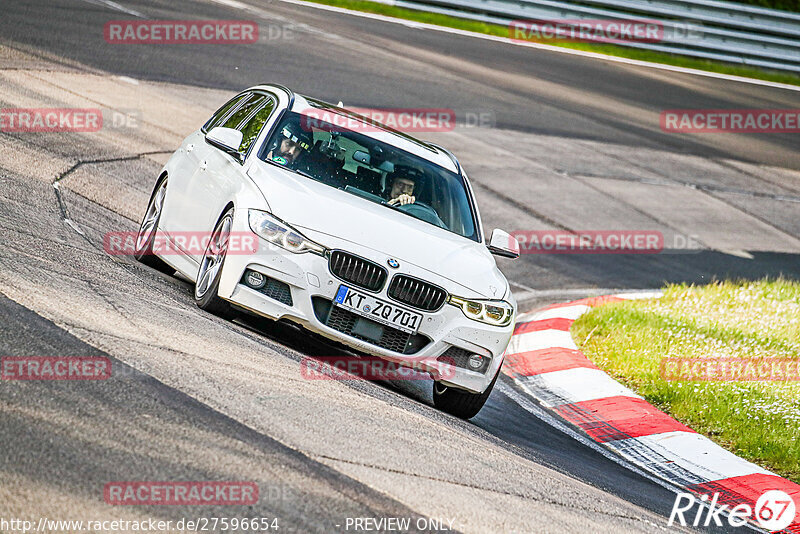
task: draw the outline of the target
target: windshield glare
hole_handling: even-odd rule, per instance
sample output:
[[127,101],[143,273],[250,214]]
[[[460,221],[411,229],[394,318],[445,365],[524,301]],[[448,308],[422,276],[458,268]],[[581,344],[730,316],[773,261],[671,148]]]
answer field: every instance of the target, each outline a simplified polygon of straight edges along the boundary
[[474,218],[463,179],[457,174],[396,147],[374,139],[362,133],[323,121],[315,117],[294,112],[287,112],[264,145],[259,155],[260,159],[289,169],[330,186],[398,211],[470,239],[478,241]]

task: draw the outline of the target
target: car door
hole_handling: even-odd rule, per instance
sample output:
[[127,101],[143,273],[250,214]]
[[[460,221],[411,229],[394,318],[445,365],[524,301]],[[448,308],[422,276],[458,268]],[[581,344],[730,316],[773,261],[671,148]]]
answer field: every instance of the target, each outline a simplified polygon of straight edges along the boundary
[[[198,169],[187,191],[186,200],[186,207],[192,215],[192,231],[211,232],[224,208],[233,198],[236,191],[241,188],[242,181],[247,179],[243,169],[244,158],[251,146],[276,108],[276,99],[269,94],[257,92],[224,120],[219,126],[238,129],[243,135],[239,150],[239,158],[207,143],[199,155]],[[201,258],[202,251],[192,250],[191,254],[198,262]]]
[[173,238],[179,233],[185,231],[192,226],[191,217],[186,198],[199,167],[201,161],[207,157],[205,134],[212,128],[219,125],[253,95],[250,91],[235,96],[215,112],[200,130],[196,131],[185,139],[178,151],[169,169],[169,177],[168,190],[163,209],[164,215],[159,226],[164,231]]

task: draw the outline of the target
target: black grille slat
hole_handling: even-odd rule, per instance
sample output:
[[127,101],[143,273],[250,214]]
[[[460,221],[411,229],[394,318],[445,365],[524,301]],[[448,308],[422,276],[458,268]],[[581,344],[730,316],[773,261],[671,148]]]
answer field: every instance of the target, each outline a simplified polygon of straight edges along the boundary
[[399,290],[399,294],[397,298],[400,299],[404,299],[406,294],[407,294],[408,286],[410,281],[408,279],[404,279],[403,281],[398,284]]
[[422,303],[422,307],[423,307],[427,308],[430,304],[430,298],[432,294],[433,290],[431,287],[426,287],[423,292],[421,301]]
[[441,305],[443,303],[440,299],[436,292],[432,292],[429,298],[429,305],[433,307],[433,306],[437,307]]
[[369,268],[368,285],[372,286],[375,284],[378,271],[374,266],[370,265]]
[[337,250],[332,252],[329,261],[329,268],[332,274],[339,278],[356,286],[374,292],[380,291],[384,285],[388,277],[388,273],[384,268],[373,262],[346,252]]
[[402,297],[403,301],[409,300],[412,294],[413,288],[413,280],[407,278],[407,282],[404,286],[404,293]]
[[351,274],[352,260],[352,256],[347,259],[346,267],[344,271],[345,275],[345,278],[350,278]]
[[394,276],[386,294],[394,300],[425,311],[434,311],[439,309],[444,303],[448,293],[443,289],[431,283],[405,275],[399,274]]
[[379,279],[380,275],[380,270],[373,266],[370,267],[372,267],[371,271],[370,280],[369,279],[370,286],[374,286]]
[[372,266],[368,264],[367,266],[358,273],[358,278],[359,284],[363,286],[364,285],[368,286],[368,278],[369,272],[372,267]]

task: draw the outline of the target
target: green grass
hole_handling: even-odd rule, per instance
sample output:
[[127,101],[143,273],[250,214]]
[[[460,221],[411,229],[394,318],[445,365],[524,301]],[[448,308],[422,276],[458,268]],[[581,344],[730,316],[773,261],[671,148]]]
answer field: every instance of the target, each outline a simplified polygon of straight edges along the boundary
[[741,358],[746,359],[779,358],[800,359],[800,283],[779,279],[754,282],[726,282],[697,287],[677,285],[666,287],[664,298],[611,304],[595,308],[575,322],[571,332],[584,354],[598,366],[680,421],[738,455],[800,484],[800,382],[707,382],[665,381],[660,374],[660,363],[663,357],[697,358]]
[[800,12],[800,0],[733,0],[734,2],[748,4],[754,6],[796,12]]
[[[576,42],[570,42],[560,39],[539,41],[544,43],[561,47],[592,52],[621,57],[738,76],[796,85],[800,85],[800,75],[756,68],[651,51],[634,49],[611,44]],[[436,25],[502,37],[510,37],[508,26],[486,23],[440,14],[430,13],[397,7],[365,0],[308,0],[316,3]]]

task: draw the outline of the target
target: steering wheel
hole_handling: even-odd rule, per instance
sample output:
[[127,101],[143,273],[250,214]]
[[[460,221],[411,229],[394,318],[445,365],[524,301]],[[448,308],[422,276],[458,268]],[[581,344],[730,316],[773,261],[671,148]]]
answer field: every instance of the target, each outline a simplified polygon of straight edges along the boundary
[[419,219],[436,225],[442,228],[447,228],[446,226],[439,216],[435,209],[425,203],[417,201],[413,203],[403,205],[395,206],[395,208]]

